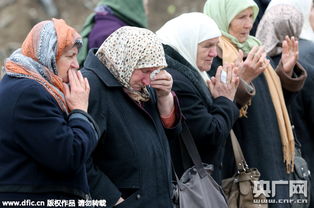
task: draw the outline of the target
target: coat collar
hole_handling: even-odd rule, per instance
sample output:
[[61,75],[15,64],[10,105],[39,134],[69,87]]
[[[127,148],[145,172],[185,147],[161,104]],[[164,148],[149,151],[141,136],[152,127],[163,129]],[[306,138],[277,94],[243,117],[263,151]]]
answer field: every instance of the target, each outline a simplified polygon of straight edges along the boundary
[[84,68],[87,70],[94,72],[102,81],[105,84],[109,87],[122,87],[122,86],[115,78],[107,68],[95,55],[95,53],[98,51],[95,48],[90,50],[84,64]]

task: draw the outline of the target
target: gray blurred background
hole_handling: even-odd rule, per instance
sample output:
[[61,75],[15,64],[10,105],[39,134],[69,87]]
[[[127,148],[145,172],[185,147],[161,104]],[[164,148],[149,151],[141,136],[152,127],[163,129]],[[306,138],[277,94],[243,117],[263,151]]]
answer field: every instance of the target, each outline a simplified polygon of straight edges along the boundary
[[[20,47],[22,42],[33,25],[43,20],[49,19],[52,17],[62,18],[66,20],[69,25],[80,31],[84,23],[85,19],[93,10],[98,1],[99,0],[0,0],[0,67],[2,68],[5,58],[9,56],[14,50]],[[197,11],[201,12],[204,4],[206,0],[145,0],[147,5],[147,10],[149,22],[149,29],[155,32],[159,28],[168,20],[182,13],[187,12]]]

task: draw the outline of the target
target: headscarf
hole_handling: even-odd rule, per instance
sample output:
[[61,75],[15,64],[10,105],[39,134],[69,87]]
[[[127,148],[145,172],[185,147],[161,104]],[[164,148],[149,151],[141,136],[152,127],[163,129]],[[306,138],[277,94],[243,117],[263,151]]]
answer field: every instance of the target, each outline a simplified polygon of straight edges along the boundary
[[[147,28],[148,24],[147,18],[144,7],[143,0],[100,0],[95,9],[96,11],[88,16],[83,26],[81,33],[83,39],[83,43],[82,48],[78,56],[79,63],[81,64],[85,59],[87,55],[88,51],[88,36],[90,32],[91,32],[95,22],[94,23],[95,12],[106,11],[111,11],[119,18],[129,26],[135,26],[140,27]],[[106,8],[105,9],[106,5],[110,7],[110,9]]]
[[62,80],[58,75],[56,64],[67,47],[78,45],[78,48],[81,44],[80,35],[71,27],[66,24],[64,20],[60,19],[53,19],[50,21],[43,21],[35,25],[27,36],[23,43],[21,48],[16,50],[5,62],[5,70],[7,75],[11,77],[26,78],[34,80],[43,86],[55,99],[60,107],[64,112],[68,113],[68,109],[64,97],[64,89]]
[[301,33],[303,22],[303,17],[302,13],[293,6],[288,4],[279,4],[267,9],[257,28],[256,37],[262,42],[265,47],[265,52],[266,50],[267,55],[271,57],[282,53],[282,41],[285,40],[285,36],[288,35],[289,37],[293,36],[298,38]]
[[186,59],[200,74],[205,82],[209,79],[209,78],[206,72],[201,72],[196,64],[197,56],[197,48],[199,43],[206,40],[219,37],[221,36],[221,32],[215,22],[209,17],[201,13],[193,12],[195,13],[189,13],[183,14],[165,23],[156,33],[163,43],[170,46]]
[[108,37],[97,51],[96,55],[99,59],[109,70],[122,86],[126,89],[128,93],[132,95],[131,98],[139,102],[142,101],[144,102],[149,100],[150,96],[146,87],[139,91],[134,90],[130,85],[130,82],[134,69],[149,68],[153,67],[162,68],[166,67],[167,65],[163,48],[161,43],[153,32],[146,29],[128,26],[124,26],[117,30]]
[[[257,14],[256,4],[251,0],[207,0],[204,10],[204,12],[215,20],[222,31],[223,35],[220,39],[219,46],[222,51],[222,56],[223,64],[230,63],[234,63],[237,59],[239,55],[239,48],[248,53],[254,45],[259,45],[259,41],[250,35],[248,39],[244,44],[239,44],[234,41],[234,37],[231,37],[226,34],[230,23],[235,16],[242,11],[250,7],[253,7],[254,15],[254,20]],[[283,153],[283,158],[286,168],[287,173],[293,172],[294,162],[294,139],[290,121],[286,106],[281,84],[280,79],[273,68],[269,64],[263,74],[264,74],[275,111],[278,124],[278,128],[280,133]]]
[[226,37],[231,40],[233,44],[234,44],[246,54],[248,54],[251,49],[255,46],[260,45],[260,41],[256,39],[256,38],[252,36],[248,36],[248,38],[245,42],[241,43],[233,36],[228,32],[231,21],[241,12],[249,7],[253,7],[253,17],[255,22],[259,9],[256,3],[252,0],[240,0],[242,1],[236,0],[208,0],[205,4],[203,12],[214,20],[217,24],[222,33],[222,35]]
[[308,40],[313,41],[314,41],[314,33],[309,20],[312,6],[313,4],[313,0],[272,0],[268,6],[267,9],[279,4],[286,4],[294,6],[297,9],[303,14],[303,18],[304,22],[301,33],[299,38]]

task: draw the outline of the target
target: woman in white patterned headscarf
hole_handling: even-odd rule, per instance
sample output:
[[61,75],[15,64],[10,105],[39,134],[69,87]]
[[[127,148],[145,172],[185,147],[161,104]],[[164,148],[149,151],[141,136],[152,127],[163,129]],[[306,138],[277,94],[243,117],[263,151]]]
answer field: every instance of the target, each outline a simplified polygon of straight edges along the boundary
[[170,154],[167,136],[172,139],[180,127],[180,116],[177,102],[174,95],[171,91],[173,81],[171,75],[162,69],[167,66],[162,45],[152,31],[140,28],[125,26],[112,33],[104,42],[98,50],[90,51],[85,62],[83,73],[89,80],[91,84],[91,97],[89,111],[100,127],[101,139],[93,157],[94,162],[89,171],[91,192],[93,198],[106,199],[108,207],[113,205],[136,208],[148,207],[153,208],[172,208],[170,197],[172,193],[171,186],[171,171]]

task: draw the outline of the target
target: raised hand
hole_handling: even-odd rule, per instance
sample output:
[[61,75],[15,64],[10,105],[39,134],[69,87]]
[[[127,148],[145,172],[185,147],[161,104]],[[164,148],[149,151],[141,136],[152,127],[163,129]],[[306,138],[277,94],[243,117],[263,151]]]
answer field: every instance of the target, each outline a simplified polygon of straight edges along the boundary
[[88,106],[88,102],[90,90],[89,82],[88,82],[87,78],[83,78],[81,72],[73,69],[68,70],[69,82],[69,86],[65,83],[63,83],[65,90],[65,99],[69,109],[71,111],[75,109],[83,110],[83,111],[87,112]]
[[298,54],[299,56],[298,49],[298,41],[293,37],[291,37],[291,40],[287,35],[282,43],[282,54],[281,59],[283,66],[283,71],[291,77],[293,72],[293,69],[298,59]]
[[[238,67],[233,64],[232,64],[227,65],[218,67],[215,77],[213,77],[209,80],[207,82],[208,86],[213,97],[216,98],[220,96],[223,96],[227,98],[232,101],[234,100],[234,97],[237,90],[237,88],[239,84],[239,78],[237,74],[238,72]],[[223,76],[220,75],[225,71],[227,75],[225,80],[221,80]]]
[[256,46],[252,48],[252,49],[249,53],[246,59],[247,60],[241,62],[240,59],[243,59],[243,52],[240,50],[239,52],[240,54],[238,58],[235,62],[236,65],[239,69],[239,75],[242,79],[248,83],[252,81],[263,72],[266,68],[270,61],[266,58],[266,54],[265,50],[263,46]]

